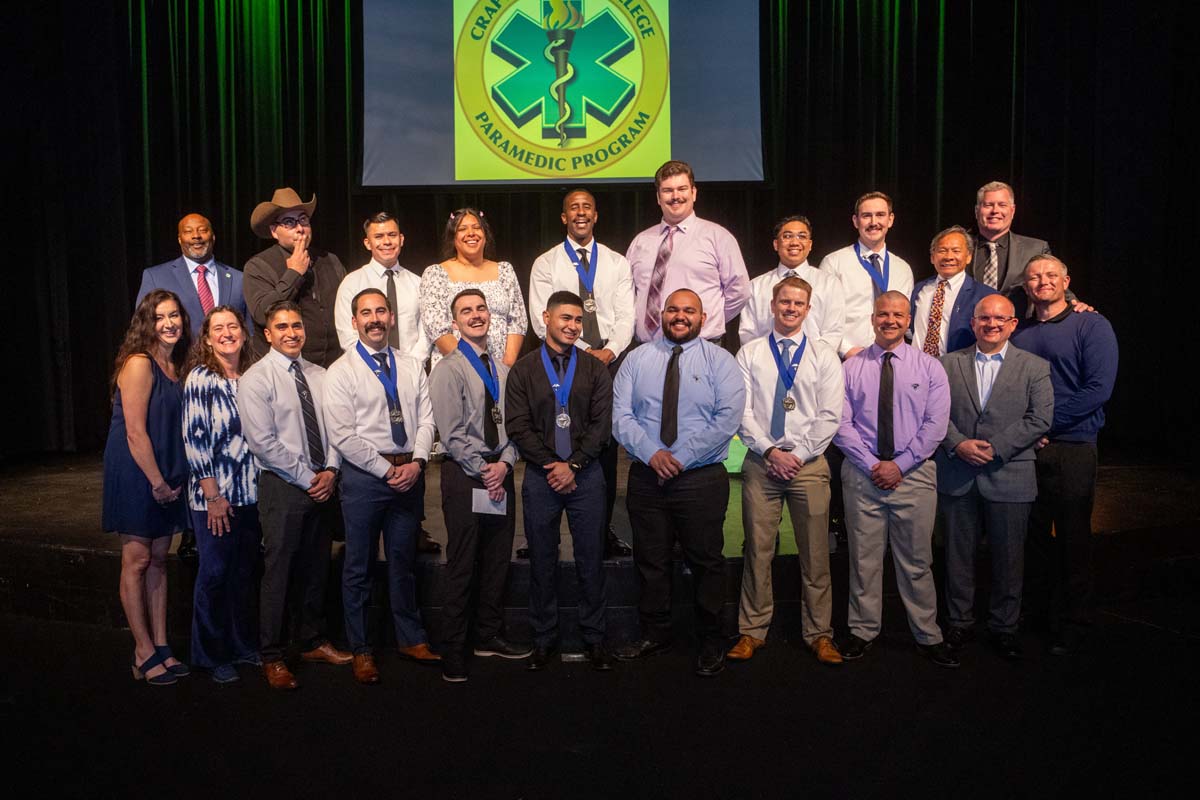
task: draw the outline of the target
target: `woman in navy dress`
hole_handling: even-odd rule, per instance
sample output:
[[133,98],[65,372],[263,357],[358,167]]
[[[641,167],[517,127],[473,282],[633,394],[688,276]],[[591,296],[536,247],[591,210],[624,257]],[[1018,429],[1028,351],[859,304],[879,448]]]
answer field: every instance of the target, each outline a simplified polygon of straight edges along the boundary
[[171,654],[166,635],[166,559],[173,534],[187,527],[186,507],[181,495],[188,474],[182,436],[182,389],[180,377],[190,342],[190,321],[176,294],[160,289],[147,294],[137,308],[116,359],[113,381],[113,414],[104,457],[103,529],[120,534],[122,555],[120,599],[134,638],[133,676],[155,685],[169,685],[189,670]]
[[184,390],[183,435],[189,469],[188,503],[199,554],[199,567],[195,584],[191,647],[191,664],[211,671],[214,682],[225,684],[239,679],[235,663],[260,664],[256,631],[251,610],[253,574],[261,537],[257,509],[258,468],[242,432],[236,400],[239,378],[251,362],[241,316],[230,306],[217,306],[207,314],[191,357]]

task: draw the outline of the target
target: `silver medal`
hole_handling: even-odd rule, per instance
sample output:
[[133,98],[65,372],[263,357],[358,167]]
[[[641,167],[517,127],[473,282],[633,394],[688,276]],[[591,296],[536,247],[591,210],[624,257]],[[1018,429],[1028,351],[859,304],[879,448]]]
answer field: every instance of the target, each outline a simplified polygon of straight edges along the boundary
[[782,404],[785,411],[789,412],[795,410],[797,405],[795,400],[792,396],[788,395],[783,399]]
[[557,415],[556,420],[556,425],[560,428],[565,429],[569,427],[571,420],[569,415],[565,412]]
[[401,424],[404,422],[402,409],[398,408],[394,408],[389,411],[389,416],[391,424]]
[[494,406],[491,410],[491,417],[493,422],[498,426],[502,424],[502,417],[500,409],[498,406]]
[[593,298],[589,297],[584,300],[583,306],[584,310],[588,313],[595,313],[597,309],[597,306]]

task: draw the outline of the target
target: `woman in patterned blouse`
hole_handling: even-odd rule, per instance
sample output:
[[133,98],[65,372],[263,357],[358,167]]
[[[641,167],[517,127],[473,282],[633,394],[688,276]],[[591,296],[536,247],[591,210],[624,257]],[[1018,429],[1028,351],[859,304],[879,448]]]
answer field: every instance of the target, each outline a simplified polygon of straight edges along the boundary
[[491,260],[494,253],[494,238],[483,213],[469,207],[452,212],[445,228],[442,251],[443,261],[426,268],[420,283],[421,318],[428,337],[437,346],[430,365],[457,348],[458,334],[451,324],[452,318],[450,304],[453,297],[465,288],[477,288],[483,292],[491,314],[491,326],[488,336],[488,349],[491,357],[511,367],[520,353],[528,323],[523,296],[511,263]]
[[195,584],[191,650],[193,664],[211,670],[214,681],[227,683],[238,680],[235,663],[259,664],[256,626],[250,614],[253,572],[261,536],[257,508],[258,468],[243,436],[236,401],[238,379],[250,363],[242,319],[230,306],[214,307],[205,318],[192,355],[184,392],[183,431],[189,470],[188,502],[199,553],[199,568]]

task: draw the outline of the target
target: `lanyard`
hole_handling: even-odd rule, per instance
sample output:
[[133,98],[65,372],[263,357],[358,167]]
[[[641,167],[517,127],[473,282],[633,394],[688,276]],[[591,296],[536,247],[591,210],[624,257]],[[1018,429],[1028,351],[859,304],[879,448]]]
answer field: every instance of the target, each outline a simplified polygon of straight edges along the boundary
[[860,243],[856,241],[853,246],[856,255],[861,264],[868,273],[875,284],[879,289],[881,293],[888,291],[888,287],[890,271],[890,251],[886,251],[883,258],[882,275],[874,268],[870,262],[862,256],[860,248]]
[[568,364],[565,376],[560,383],[557,373],[551,361],[547,347],[543,344],[541,351],[542,362],[550,384],[555,393],[557,403],[560,408],[566,409],[574,378],[579,356],[568,353]]
[[490,395],[494,403],[499,403],[499,385],[498,376],[493,374],[491,361],[489,358],[489,364],[486,368],[481,359],[467,342],[460,339],[457,346],[479,376]]
[[791,359],[789,365],[785,366],[781,356],[773,331],[768,338],[774,360],[781,380],[786,390],[791,390],[795,380],[796,371],[806,348],[807,340],[806,335],[802,335],[802,339]]
[[369,354],[361,341],[356,344],[356,349],[361,358],[375,374],[381,383],[387,396],[389,408],[396,408],[400,406],[396,384],[396,364],[394,355],[389,347],[387,351],[388,364],[391,374],[391,379],[386,375],[378,362]]
[[593,237],[589,262],[589,270],[584,270],[578,255],[570,240],[564,240],[564,247],[580,278],[588,292],[594,292],[593,288],[597,269],[598,249],[596,239]]

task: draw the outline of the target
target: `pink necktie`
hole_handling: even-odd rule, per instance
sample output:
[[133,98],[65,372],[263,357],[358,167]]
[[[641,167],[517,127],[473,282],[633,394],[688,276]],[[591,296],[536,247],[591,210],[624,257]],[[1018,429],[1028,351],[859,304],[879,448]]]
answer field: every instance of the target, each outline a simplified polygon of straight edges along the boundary
[[203,265],[197,265],[197,290],[202,310],[205,315],[216,305],[206,278],[207,268]]
[[661,316],[662,288],[665,278],[666,264],[670,259],[673,249],[673,236],[679,227],[671,225],[665,235],[658,251],[648,291],[644,322],[649,336],[653,337],[660,327]]

